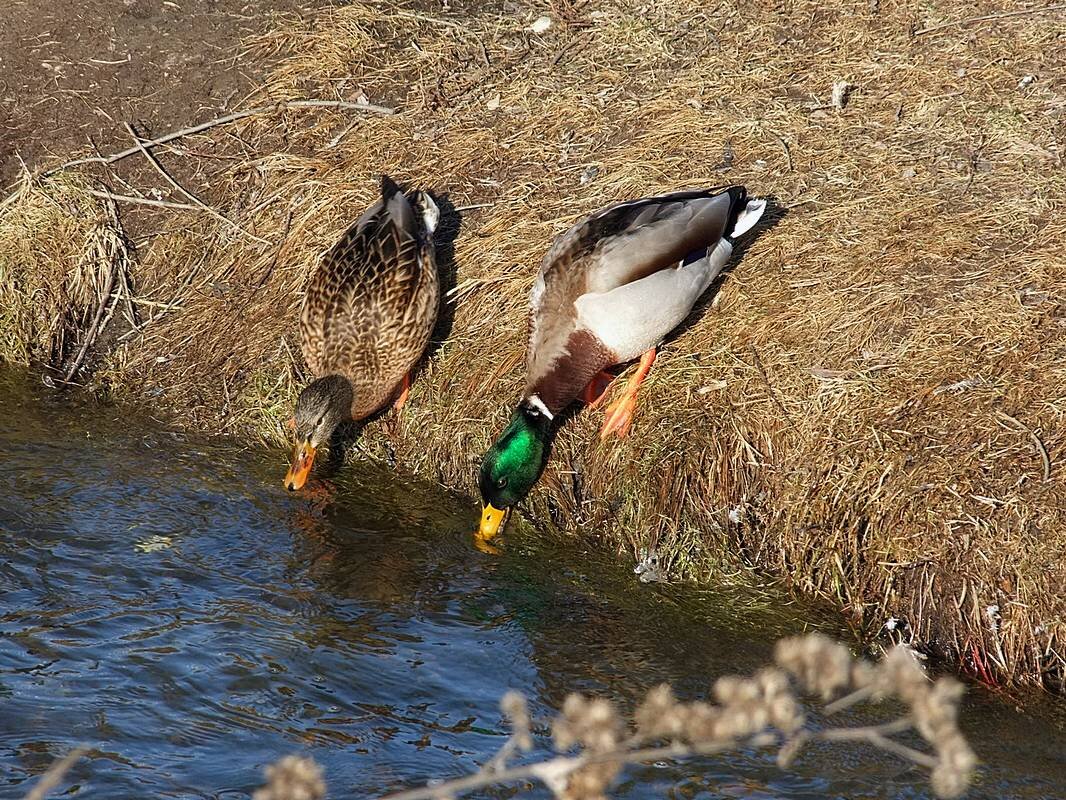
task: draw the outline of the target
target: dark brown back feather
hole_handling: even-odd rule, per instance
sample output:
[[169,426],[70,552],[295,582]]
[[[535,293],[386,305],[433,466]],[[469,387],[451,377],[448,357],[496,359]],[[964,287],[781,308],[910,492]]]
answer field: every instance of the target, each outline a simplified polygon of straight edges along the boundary
[[303,351],[309,367],[317,375],[340,373],[350,378],[355,390],[353,417],[361,419],[381,407],[424,351],[436,319],[439,301],[439,286],[432,241],[410,202],[388,178],[383,179],[382,198],[369,208],[323,256],[307,287],[301,325]]

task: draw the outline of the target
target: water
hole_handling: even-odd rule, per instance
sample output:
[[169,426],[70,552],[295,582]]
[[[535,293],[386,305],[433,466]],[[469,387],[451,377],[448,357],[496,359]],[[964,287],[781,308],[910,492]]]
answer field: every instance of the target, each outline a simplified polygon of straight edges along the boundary
[[[259,784],[263,765],[291,751],[311,754],[324,766],[332,797],[371,797],[434,777],[455,777],[477,769],[505,740],[497,699],[511,686],[531,695],[534,713],[544,715],[572,690],[599,692],[629,706],[651,685],[669,680],[683,697],[700,696],[716,675],[752,671],[767,660],[774,637],[803,629],[804,611],[783,613],[750,592],[639,584],[628,569],[593,551],[513,533],[502,556],[486,555],[471,547],[474,505],[368,465],[345,468],[335,497],[288,496],[281,487],[285,455],[228,443],[192,441],[118,408],[74,404],[7,372],[0,375],[0,798],[20,797],[52,760],[82,742],[92,749],[59,789],[67,796],[90,798],[233,798],[245,796]],[[629,798],[928,798],[926,775],[893,758],[858,746],[812,749],[787,773],[776,768],[768,754],[753,751],[674,766],[632,768],[613,796]],[[972,798],[1066,796],[1066,716],[1058,703],[1040,698],[1025,710],[974,689],[966,701],[964,728],[985,764]],[[514,788],[484,791],[480,797],[512,797]]]

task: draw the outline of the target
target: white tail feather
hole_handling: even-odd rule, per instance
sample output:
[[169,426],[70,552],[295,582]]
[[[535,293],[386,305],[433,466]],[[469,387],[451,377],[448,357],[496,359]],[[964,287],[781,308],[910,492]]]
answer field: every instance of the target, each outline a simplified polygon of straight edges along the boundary
[[746,205],[745,209],[738,215],[734,229],[730,235],[730,238],[735,238],[740,236],[748,231],[761,219],[766,207],[766,200],[761,199],[757,200],[750,200]]
[[439,222],[440,213],[438,207],[427,192],[420,192],[420,203],[423,220],[427,233],[432,234],[435,230]]

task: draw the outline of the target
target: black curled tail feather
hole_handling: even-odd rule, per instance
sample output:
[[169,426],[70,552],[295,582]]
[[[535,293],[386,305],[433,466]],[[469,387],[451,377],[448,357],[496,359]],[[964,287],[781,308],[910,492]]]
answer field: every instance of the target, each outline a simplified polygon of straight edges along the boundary
[[381,176],[381,191],[382,199],[387,203],[390,198],[401,191],[399,186],[390,176],[383,174]]
[[748,198],[746,187],[741,185],[731,186],[725,191],[730,195],[730,207],[726,225],[724,231],[724,238],[732,242],[731,232],[736,228],[738,218],[747,206]]

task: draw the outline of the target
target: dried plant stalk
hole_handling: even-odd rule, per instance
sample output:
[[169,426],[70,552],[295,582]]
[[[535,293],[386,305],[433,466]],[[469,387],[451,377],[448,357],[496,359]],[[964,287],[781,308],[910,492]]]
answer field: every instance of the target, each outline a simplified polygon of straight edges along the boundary
[[[667,684],[652,688],[627,722],[609,701],[571,693],[551,725],[555,756],[532,763],[510,764],[518,752],[532,748],[533,732],[524,697],[510,691],[500,704],[513,732],[499,752],[476,774],[388,795],[381,800],[436,800],[454,798],[486,787],[535,779],[547,786],[558,800],[603,800],[626,765],[723,753],[741,748],[776,747],[779,766],[788,768],[811,742],[865,743],[931,770],[931,785],[938,798],[959,798],[971,783],[977,759],[956,724],[963,686],[951,678],[929,679],[911,651],[900,645],[877,664],[855,659],[844,646],[818,634],[782,640],[775,649],[775,664],[749,677],[721,677],[714,685],[715,702],[700,700],[682,703]],[[838,711],[860,702],[881,702],[891,699],[900,703],[905,712],[896,719],[876,726],[833,727],[823,724]],[[843,697],[823,709],[819,725],[805,713],[798,697],[808,693],[826,701],[844,693]],[[918,751],[892,737],[915,730],[932,750]],[[304,800],[303,796],[270,795],[271,800]]]

